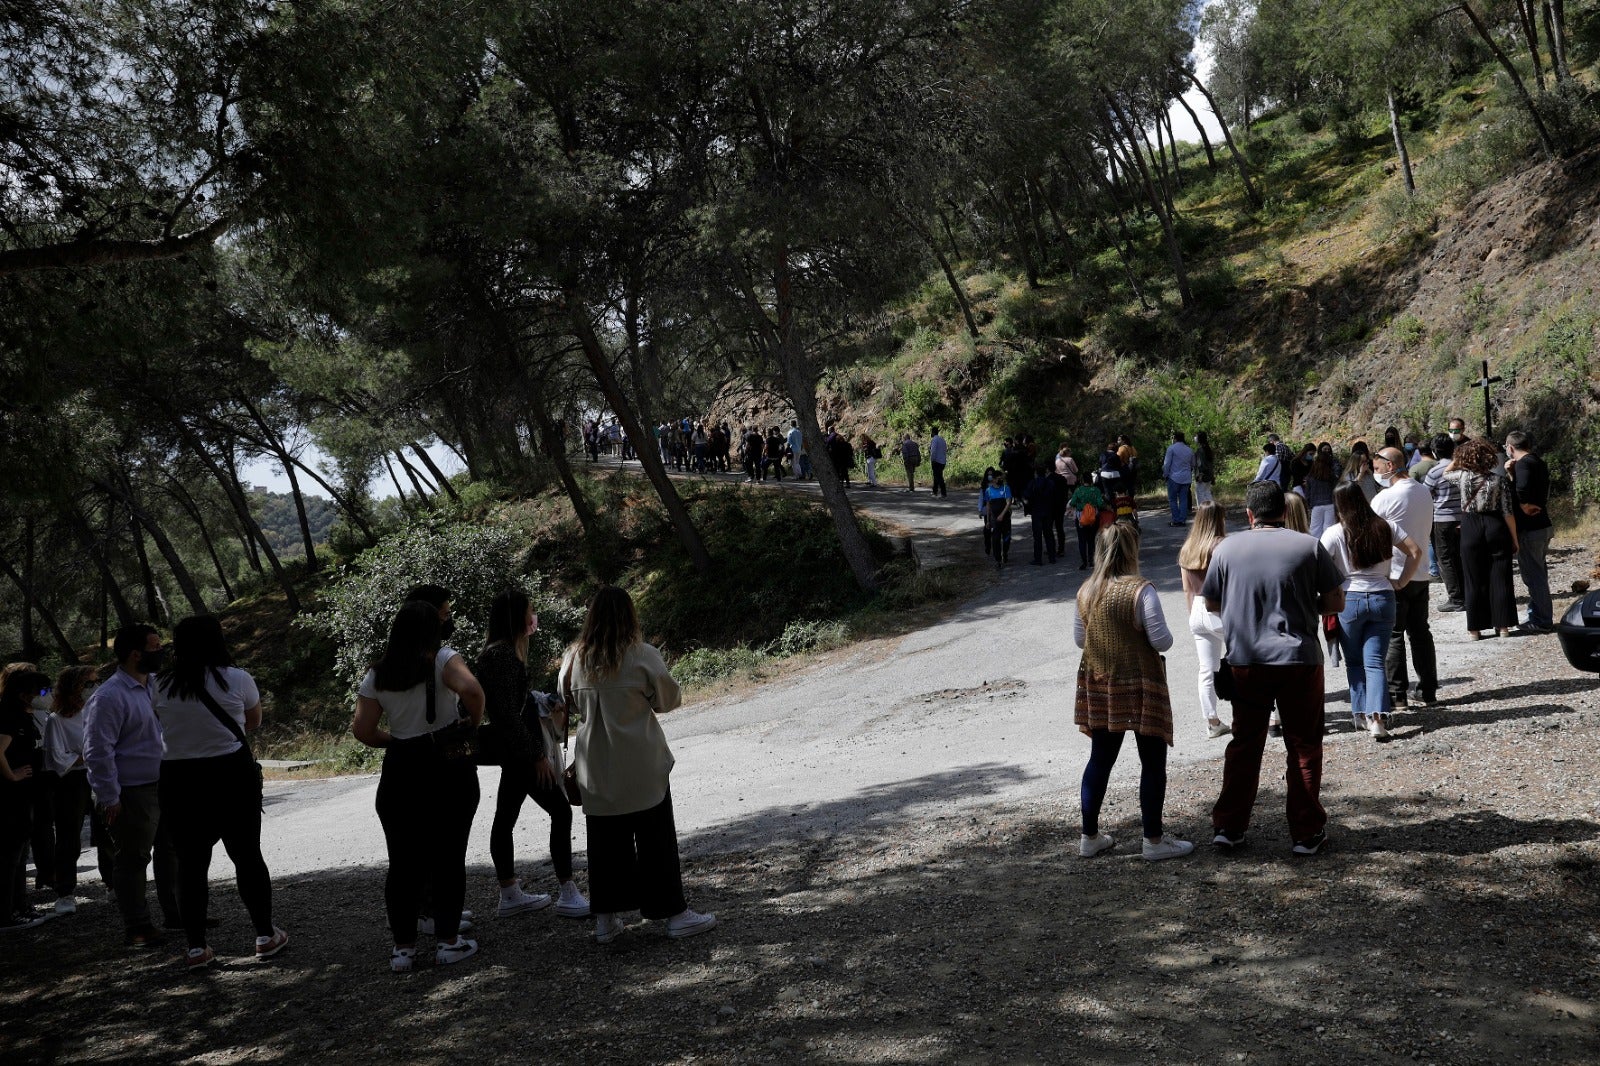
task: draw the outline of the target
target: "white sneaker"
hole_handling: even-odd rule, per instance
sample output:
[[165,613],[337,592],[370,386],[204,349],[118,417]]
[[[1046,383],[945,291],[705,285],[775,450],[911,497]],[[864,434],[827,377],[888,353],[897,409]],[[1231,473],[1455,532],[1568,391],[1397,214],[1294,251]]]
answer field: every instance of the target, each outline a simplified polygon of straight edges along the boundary
[[478,950],[478,945],[476,941],[459,936],[452,943],[440,945],[436,948],[435,965],[448,965],[462,961],[476,954]]
[[1372,715],[1368,717],[1368,727],[1373,739],[1379,742],[1389,740],[1391,736],[1383,719],[1384,715]]
[[616,913],[601,913],[596,916],[596,925],[592,935],[597,944],[609,944],[623,933],[625,926],[620,915]]
[[667,936],[674,939],[690,937],[709,931],[717,926],[716,916],[711,913],[701,914],[687,908],[683,912],[668,919],[667,928]]
[[75,914],[77,909],[74,896],[61,896],[57,900],[54,906],[54,914],[62,916]]
[[531,894],[524,891],[519,882],[511,886],[501,889],[497,912],[497,917],[506,917],[539,910],[549,907],[553,900],[549,894]]
[[1153,862],[1186,856],[1194,851],[1194,843],[1164,836],[1159,843],[1153,843],[1147,838],[1143,839],[1142,854],[1144,860]]
[[400,948],[394,948],[390,960],[392,973],[407,973],[413,970],[415,958],[415,948]]
[[1211,720],[1208,724],[1208,739],[1216,739],[1231,734],[1232,731],[1230,726],[1218,720]]
[[562,882],[554,913],[560,916],[574,918],[584,918],[589,916],[591,912],[590,904],[573,881]]
[[1368,718],[1365,714],[1352,714],[1352,721],[1353,728],[1358,731],[1365,731],[1369,729]]
[[[464,909],[461,914],[458,930],[458,935],[470,932],[475,928],[472,911]],[[425,935],[435,935],[435,921],[430,915],[418,918],[418,933]]]
[[1093,836],[1085,835],[1080,835],[1079,853],[1081,857],[1090,858],[1110,849],[1114,846],[1115,842],[1113,837],[1108,833],[1102,832]]

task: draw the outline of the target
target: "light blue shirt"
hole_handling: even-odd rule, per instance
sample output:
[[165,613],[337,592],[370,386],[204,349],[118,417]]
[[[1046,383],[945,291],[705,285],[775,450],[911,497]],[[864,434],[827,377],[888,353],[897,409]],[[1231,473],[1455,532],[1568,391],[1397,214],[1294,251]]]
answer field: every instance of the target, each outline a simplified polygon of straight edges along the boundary
[[1192,481],[1194,457],[1193,450],[1184,442],[1173,442],[1166,450],[1163,463],[1163,478],[1177,484],[1188,484]]
[[142,684],[120,668],[95,691],[83,711],[84,727],[83,757],[88,771],[90,785],[98,803],[107,806],[118,804],[124,788],[155,784],[159,779],[164,748],[161,724],[155,712],[153,678]]
[[930,462],[943,465],[947,462],[947,442],[942,436],[936,434],[931,438],[929,448]]

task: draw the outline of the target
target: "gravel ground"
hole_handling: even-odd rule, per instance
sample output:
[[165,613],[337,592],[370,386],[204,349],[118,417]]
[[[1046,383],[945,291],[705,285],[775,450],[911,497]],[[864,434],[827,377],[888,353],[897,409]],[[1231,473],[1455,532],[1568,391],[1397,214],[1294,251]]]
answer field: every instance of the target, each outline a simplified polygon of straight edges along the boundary
[[[1278,761],[1269,761],[1248,849],[1229,857],[1204,846],[1189,860],[1147,865],[1137,857],[1137,806],[1131,774],[1115,779],[1103,821],[1120,845],[1092,862],[1075,857],[1077,801],[1069,774],[1053,794],[929,812],[929,798],[969,787],[941,774],[869,789],[871,814],[856,831],[731,822],[684,836],[686,875],[694,905],[719,912],[724,925],[703,938],[671,943],[646,922],[606,949],[589,943],[586,924],[538,914],[481,922],[482,955],[456,967],[390,976],[381,927],[381,868],[367,867],[280,877],[276,904],[295,940],[280,959],[249,960],[250,930],[231,886],[213,891],[222,966],[201,977],[181,974],[176,953],[122,954],[114,912],[93,887],[78,915],[0,942],[0,1056],[6,1062],[520,1062],[547,1057],[584,1063],[701,1062],[1507,1063],[1600,1061],[1600,757],[1600,678],[1571,671],[1552,636],[1483,642],[1475,664],[1446,679],[1446,703],[1396,714],[1395,740],[1382,746],[1349,731],[1346,705],[1330,697],[1324,800],[1331,814],[1329,850],[1314,859],[1291,859]],[[1174,766],[1166,807],[1170,832],[1203,838],[1221,772],[1212,760]],[[1588,574],[1590,549],[1566,549],[1556,563],[1557,588]],[[475,866],[469,884],[480,915],[491,910],[491,872]]]

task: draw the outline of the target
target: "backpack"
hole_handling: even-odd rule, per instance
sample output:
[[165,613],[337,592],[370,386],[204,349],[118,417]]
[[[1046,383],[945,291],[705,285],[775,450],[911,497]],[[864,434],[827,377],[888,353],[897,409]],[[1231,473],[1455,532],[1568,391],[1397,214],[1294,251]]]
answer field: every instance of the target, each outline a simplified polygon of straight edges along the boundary
[[1098,523],[1099,509],[1092,503],[1085,503],[1079,514],[1078,525],[1084,528],[1092,528]]

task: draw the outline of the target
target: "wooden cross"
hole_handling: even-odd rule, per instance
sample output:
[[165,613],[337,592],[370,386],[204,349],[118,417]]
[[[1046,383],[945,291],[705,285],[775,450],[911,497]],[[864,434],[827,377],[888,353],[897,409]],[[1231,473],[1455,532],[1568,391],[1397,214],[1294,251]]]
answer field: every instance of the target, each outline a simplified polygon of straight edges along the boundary
[[1479,380],[1473,383],[1472,387],[1484,389],[1485,425],[1485,439],[1493,442],[1492,418],[1490,398],[1490,388],[1493,384],[1502,382],[1502,378],[1498,376],[1491,377],[1489,373],[1489,362],[1485,359],[1481,364],[1482,374]]

